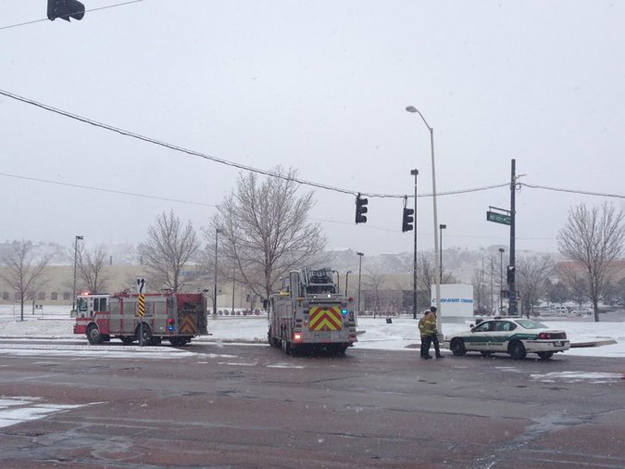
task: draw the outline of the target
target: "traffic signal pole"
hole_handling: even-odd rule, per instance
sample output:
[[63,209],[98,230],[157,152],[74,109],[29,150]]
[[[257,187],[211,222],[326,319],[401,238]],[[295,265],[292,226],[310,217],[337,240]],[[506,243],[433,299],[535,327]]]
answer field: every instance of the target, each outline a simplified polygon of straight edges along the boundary
[[417,178],[419,173],[417,169],[411,170],[411,175],[414,175],[415,179],[414,190],[415,190],[414,197],[414,242],[413,265],[413,319],[417,319],[418,303],[417,304],[418,280],[417,257]]
[[516,286],[515,277],[515,222],[516,216],[515,203],[516,181],[516,159],[511,159],[511,181],[510,185],[511,193],[510,216],[511,216],[510,227],[510,260],[509,265],[511,269],[508,281],[509,295],[509,315],[514,316],[518,315],[517,306]]

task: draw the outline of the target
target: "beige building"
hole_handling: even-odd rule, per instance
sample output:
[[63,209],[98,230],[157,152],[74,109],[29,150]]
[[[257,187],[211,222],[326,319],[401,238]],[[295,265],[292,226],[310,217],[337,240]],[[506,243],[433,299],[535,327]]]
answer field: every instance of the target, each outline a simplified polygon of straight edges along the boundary
[[[38,305],[72,305],[73,277],[73,266],[52,266],[47,269],[41,282],[27,293],[27,303],[33,302]],[[131,265],[108,265],[103,272],[106,279],[106,292],[110,294],[133,287],[138,276],[146,279],[148,291],[159,291],[161,287],[150,283],[150,275],[145,266]],[[218,298],[217,307],[223,309],[231,309],[234,302],[234,309],[247,309],[262,308],[262,303],[258,298],[237,284],[233,292],[233,286],[231,282],[218,285]],[[0,304],[16,304],[19,300],[19,296],[0,278]],[[215,285],[203,285],[196,282],[191,287],[193,291],[208,290],[209,302],[209,310],[212,306],[212,293]],[[83,283],[77,278],[76,291],[78,295],[84,287]],[[0,273],[6,273],[6,268],[0,266]]]

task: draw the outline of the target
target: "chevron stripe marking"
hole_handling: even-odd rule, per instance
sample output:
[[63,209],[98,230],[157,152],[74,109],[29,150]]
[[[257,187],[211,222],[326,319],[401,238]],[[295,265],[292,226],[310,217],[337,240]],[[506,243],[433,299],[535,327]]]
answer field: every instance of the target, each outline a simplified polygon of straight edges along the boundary
[[315,331],[324,331],[331,330],[336,331],[342,329],[342,319],[340,311],[335,307],[331,307],[326,309],[319,307],[312,308],[309,317],[309,329]]
[[140,294],[138,298],[139,299],[138,304],[138,313],[140,317],[144,317],[145,315],[145,295],[141,294]]
[[184,314],[181,319],[181,324],[178,330],[180,333],[191,334],[196,334],[197,331],[195,321],[195,316],[192,314]]

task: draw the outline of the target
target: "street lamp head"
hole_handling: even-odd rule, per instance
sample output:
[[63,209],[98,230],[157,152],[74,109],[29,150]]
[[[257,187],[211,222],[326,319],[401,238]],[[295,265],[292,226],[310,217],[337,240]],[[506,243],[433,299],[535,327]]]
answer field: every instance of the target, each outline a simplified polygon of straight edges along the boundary
[[414,176],[417,176],[419,173],[420,172],[416,169],[414,169],[410,171],[410,174]]
[[360,256],[364,256],[364,253],[360,252],[356,252],[357,255]]
[[76,239],[78,240],[82,240],[85,238],[81,235],[76,235]]
[[348,274],[353,273],[351,272],[353,271],[349,270],[345,273]]
[[505,249],[503,248],[499,248],[499,252],[502,253],[506,252],[505,251]]
[[419,111],[415,108],[417,107],[412,106],[408,106],[404,109],[406,109],[406,111],[414,113],[416,113]]
[[440,224],[440,229],[442,230],[447,228],[447,225],[445,224]]

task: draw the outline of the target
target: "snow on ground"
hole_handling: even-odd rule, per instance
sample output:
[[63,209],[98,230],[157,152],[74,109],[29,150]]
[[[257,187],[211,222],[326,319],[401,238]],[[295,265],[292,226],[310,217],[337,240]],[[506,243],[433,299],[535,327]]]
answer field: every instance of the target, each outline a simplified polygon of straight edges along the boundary
[[38,397],[2,397],[0,400],[0,428],[15,425],[27,421],[41,419],[54,413],[66,411],[83,406],[84,405],[66,405],[45,403],[40,403]]
[[[85,344],[85,350],[78,353],[87,353],[89,347],[84,336],[74,336],[73,331],[73,319],[69,317],[69,308],[65,306],[44,306],[44,312],[38,311],[32,316],[32,310],[26,311],[24,323],[20,321],[19,309],[12,306],[0,305],[0,337],[4,339],[9,338],[27,337],[31,339],[42,338],[60,338],[78,340],[77,344]],[[554,317],[541,319],[548,327],[564,330],[572,343],[615,340],[617,344],[585,348],[574,348],[564,353],[572,355],[614,357],[625,358],[625,322],[603,322],[595,323],[587,319],[573,319]],[[392,323],[388,324],[385,317],[360,317],[358,321],[358,337],[357,348],[371,349],[414,350],[420,341],[416,321],[408,317],[392,318]],[[242,317],[222,317],[208,322],[210,336],[197,339],[201,341],[222,342],[266,343],[267,325],[267,317]],[[469,324],[451,324],[443,323],[443,333],[447,335],[469,329]],[[124,353],[135,353],[132,346]]]

